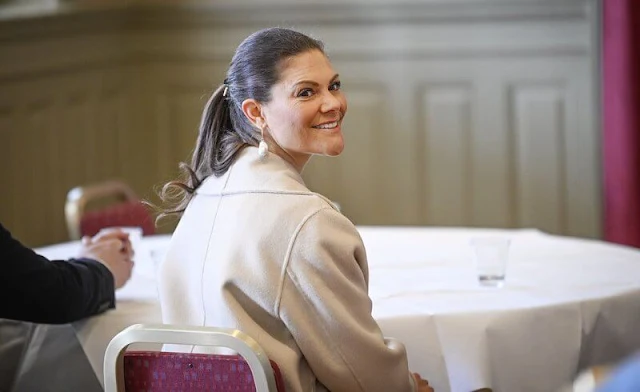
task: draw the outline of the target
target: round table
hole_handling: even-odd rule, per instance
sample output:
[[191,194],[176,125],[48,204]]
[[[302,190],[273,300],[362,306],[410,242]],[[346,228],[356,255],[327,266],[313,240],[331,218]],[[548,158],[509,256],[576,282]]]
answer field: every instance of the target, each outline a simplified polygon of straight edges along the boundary
[[[619,360],[640,348],[640,251],[602,242],[549,235],[535,230],[508,230],[405,227],[358,227],[366,246],[370,269],[370,295],[373,301],[373,313],[385,335],[395,337],[406,344],[412,371],[420,372],[439,391],[467,391],[488,387],[496,391],[554,391],[571,382],[579,370],[595,364]],[[137,323],[153,323],[161,321],[155,278],[155,268],[169,244],[170,236],[153,236],[143,238],[132,280],[117,293],[117,309],[72,325],[97,377],[102,381],[102,359],[109,340],[126,326]],[[468,243],[471,238],[487,235],[509,237],[511,241],[506,281],[503,288],[482,287],[478,285]],[[65,258],[75,255],[78,243],[66,243],[37,250],[49,258]]]
[[[595,364],[618,360],[640,348],[640,251],[600,242],[549,235],[535,230],[512,230],[362,227],[360,231],[367,248],[370,268],[370,295],[373,300],[375,317],[386,334],[398,337],[406,344],[411,365],[430,379],[439,391],[467,391],[489,386],[496,391],[554,391],[572,381],[578,370]],[[469,244],[470,238],[498,235],[512,239],[505,286],[499,289],[479,286]]]

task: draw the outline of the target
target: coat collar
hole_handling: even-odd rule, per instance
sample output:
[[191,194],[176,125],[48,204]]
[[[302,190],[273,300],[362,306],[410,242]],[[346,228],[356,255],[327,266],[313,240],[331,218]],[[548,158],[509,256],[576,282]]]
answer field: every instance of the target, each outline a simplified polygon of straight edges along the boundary
[[219,195],[233,193],[279,192],[288,193],[313,193],[308,190],[300,173],[291,165],[276,154],[270,153],[264,159],[260,159],[257,147],[247,146],[241,150],[228,171],[220,177],[210,176],[203,182],[196,192],[205,195]]

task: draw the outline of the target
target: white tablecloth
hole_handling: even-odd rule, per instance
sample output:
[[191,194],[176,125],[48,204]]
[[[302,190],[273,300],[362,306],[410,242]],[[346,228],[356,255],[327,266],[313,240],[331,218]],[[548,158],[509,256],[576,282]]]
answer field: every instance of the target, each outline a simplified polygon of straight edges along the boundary
[[[386,335],[400,339],[407,347],[411,368],[430,380],[437,391],[469,391],[483,387],[491,387],[497,392],[532,391],[551,392],[571,382],[579,370],[593,364],[618,360],[640,348],[640,251],[604,243],[548,235],[534,230],[513,230],[359,227],[367,249],[370,267],[370,292],[374,305],[374,315]],[[144,238],[142,256],[138,259],[132,280],[117,293],[117,309],[75,324],[72,327],[98,379],[102,381],[102,358],[109,339],[130,324],[161,322],[155,279],[155,264],[162,256],[169,240],[168,235]],[[478,287],[468,244],[469,238],[485,235],[508,236],[512,241],[505,287],[499,289]],[[75,254],[77,243],[69,243],[39,249],[40,253],[51,258],[65,258]]]

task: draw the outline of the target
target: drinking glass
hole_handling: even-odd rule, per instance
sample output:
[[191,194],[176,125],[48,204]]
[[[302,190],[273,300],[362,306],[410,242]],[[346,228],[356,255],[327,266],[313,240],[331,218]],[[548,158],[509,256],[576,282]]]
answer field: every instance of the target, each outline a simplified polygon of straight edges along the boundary
[[477,274],[478,281],[481,286],[496,287],[503,287],[505,280],[510,242],[509,238],[495,237],[483,237],[481,238],[472,238],[470,241]]

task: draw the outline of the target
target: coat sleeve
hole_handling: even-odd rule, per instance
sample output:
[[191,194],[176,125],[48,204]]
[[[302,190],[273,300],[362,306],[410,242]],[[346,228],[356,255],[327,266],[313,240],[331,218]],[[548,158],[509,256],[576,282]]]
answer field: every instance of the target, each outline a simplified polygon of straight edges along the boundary
[[331,209],[322,209],[305,220],[301,225],[290,246],[279,305],[277,311],[293,336],[318,380],[329,390],[334,392],[379,391],[414,392],[413,379],[409,371],[406,350],[401,343],[383,337],[381,330],[372,316],[372,303],[368,295],[368,269],[364,247],[357,231],[351,222],[339,213]]
[[98,261],[87,259],[73,259],[66,261],[51,261],[29,249],[13,238],[9,232],[0,223],[0,318],[4,318],[31,322],[59,324],[72,322],[104,311],[115,306],[114,279],[110,271]]

